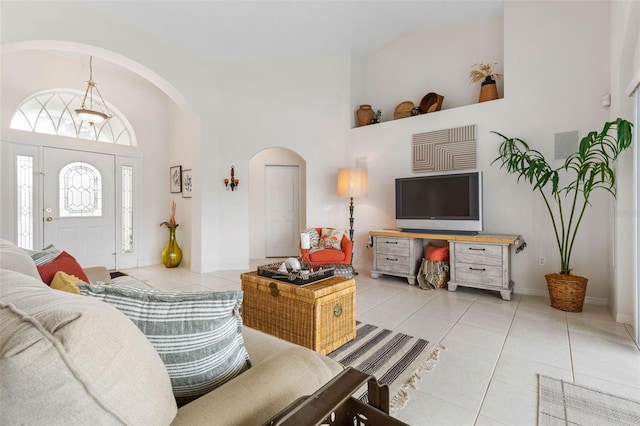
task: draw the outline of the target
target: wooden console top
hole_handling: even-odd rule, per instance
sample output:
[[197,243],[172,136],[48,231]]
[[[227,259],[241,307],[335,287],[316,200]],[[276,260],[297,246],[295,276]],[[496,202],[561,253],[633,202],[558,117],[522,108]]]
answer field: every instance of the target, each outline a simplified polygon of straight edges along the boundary
[[425,233],[403,232],[398,229],[386,229],[382,230],[377,230],[369,231],[369,235],[373,236],[377,236],[403,238],[411,238],[435,240],[443,240],[464,241],[488,243],[501,244],[516,244],[517,241],[522,238],[520,235],[479,233],[475,235],[445,234],[431,234]]

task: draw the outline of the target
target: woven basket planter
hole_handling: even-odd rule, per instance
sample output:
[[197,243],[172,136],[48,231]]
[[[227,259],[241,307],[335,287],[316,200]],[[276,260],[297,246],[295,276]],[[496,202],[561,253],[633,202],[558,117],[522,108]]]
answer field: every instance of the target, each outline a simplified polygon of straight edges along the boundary
[[492,82],[493,83],[483,84],[481,87],[479,98],[479,103],[483,102],[490,101],[498,99],[498,95],[496,83]]
[[544,275],[546,279],[552,307],[563,311],[572,312],[582,312],[588,279],[586,278],[574,275],[565,275],[556,273]]

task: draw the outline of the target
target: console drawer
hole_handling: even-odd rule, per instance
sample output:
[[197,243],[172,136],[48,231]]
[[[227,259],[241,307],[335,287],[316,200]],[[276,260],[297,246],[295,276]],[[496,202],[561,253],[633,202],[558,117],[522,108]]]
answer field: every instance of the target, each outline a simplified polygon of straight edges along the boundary
[[410,239],[394,238],[384,238],[378,237],[376,241],[376,253],[381,254],[393,254],[403,256],[407,256],[409,253],[409,245]]
[[405,273],[409,269],[410,265],[409,256],[401,256],[390,254],[379,254],[379,252],[376,256],[376,269],[382,272]]
[[403,238],[383,236],[374,236],[373,241],[374,252],[373,265],[371,275],[374,279],[383,274],[399,276],[407,278],[409,284],[415,285],[416,281],[416,275],[420,265],[420,260],[423,255],[423,245],[422,240],[414,238]]
[[392,260],[382,260],[379,258],[377,258],[377,262],[376,269],[378,272],[387,273],[390,275],[406,276],[409,273],[416,273],[414,272],[410,272],[416,269],[409,266],[409,262],[406,261],[400,262],[401,261],[395,262]]
[[483,244],[461,243],[455,242],[455,258],[456,264],[460,263],[464,263],[480,265],[495,266],[502,267],[502,247],[497,245]]
[[480,264],[462,263],[456,263],[455,270],[456,281],[465,283],[489,285],[499,287],[503,287],[503,271],[502,267],[494,266],[489,266]]

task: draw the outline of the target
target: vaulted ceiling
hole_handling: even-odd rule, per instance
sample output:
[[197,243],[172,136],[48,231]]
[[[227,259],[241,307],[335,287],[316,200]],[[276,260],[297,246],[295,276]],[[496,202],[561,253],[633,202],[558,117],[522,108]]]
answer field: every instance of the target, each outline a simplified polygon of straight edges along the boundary
[[350,51],[363,55],[381,47],[405,33],[503,15],[503,1],[432,1],[428,0],[406,1],[373,0],[345,1],[326,0],[250,1],[217,1],[213,0],[187,1],[148,0],[144,1],[86,1],[85,5],[123,21],[161,40],[195,51],[209,59],[225,61],[297,55],[335,53]]

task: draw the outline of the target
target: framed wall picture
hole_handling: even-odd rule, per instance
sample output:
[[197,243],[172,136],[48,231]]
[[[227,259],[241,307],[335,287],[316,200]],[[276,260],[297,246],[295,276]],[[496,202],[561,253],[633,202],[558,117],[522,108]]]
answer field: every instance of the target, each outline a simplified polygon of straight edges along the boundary
[[193,183],[192,182],[192,170],[190,169],[186,169],[182,171],[182,197],[185,198],[191,198],[192,196]]
[[182,166],[171,166],[170,169],[170,193],[178,193],[182,192]]

